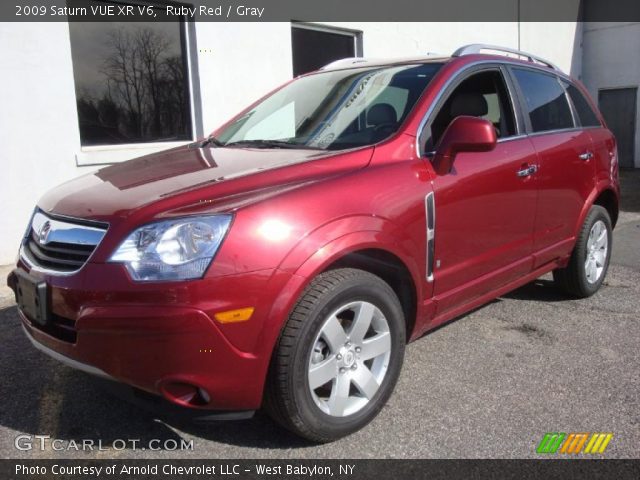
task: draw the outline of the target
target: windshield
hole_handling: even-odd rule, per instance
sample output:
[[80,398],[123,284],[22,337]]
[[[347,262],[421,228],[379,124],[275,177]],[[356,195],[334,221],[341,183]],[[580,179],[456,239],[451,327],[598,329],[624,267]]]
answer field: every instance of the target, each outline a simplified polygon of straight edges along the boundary
[[333,150],[358,147],[376,143],[395,133],[414,106],[429,82],[442,65],[434,63],[363,68],[324,72],[300,78],[280,89],[217,133],[217,139],[224,145],[248,145],[265,148],[312,148]]

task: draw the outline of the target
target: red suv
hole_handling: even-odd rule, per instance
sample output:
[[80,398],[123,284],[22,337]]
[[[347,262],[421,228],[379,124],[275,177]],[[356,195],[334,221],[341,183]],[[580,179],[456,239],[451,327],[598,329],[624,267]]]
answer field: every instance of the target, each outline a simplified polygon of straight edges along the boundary
[[471,44],[448,57],[429,57],[380,62],[349,58],[293,80],[250,106],[207,138],[195,143],[104,168],[54,188],[39,201],[23,240],[18,264],[7,280],[15,292],[24,331],[37,348],[77,368],[124,383],[204,414],[252,412],[262,407],[283,426],[313,441],[330,441],[360,429],[375,417],[391,394],[403,363],[405,344],[437,326],[553,270],[555,282],[575,297],[586,297],[599,290],[607,271],[619,197],[616,142],[582,85],[539,57],[494,47]]

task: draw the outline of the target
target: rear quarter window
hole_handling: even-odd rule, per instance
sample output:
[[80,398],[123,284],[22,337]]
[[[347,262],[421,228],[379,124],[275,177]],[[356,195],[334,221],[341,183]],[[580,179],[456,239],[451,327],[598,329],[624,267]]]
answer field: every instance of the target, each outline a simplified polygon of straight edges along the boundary
[[572,101],[579,118],[581,126],[586,127],[597,126],[601,126],[601,122],[582,92],[575,86],[569,83],[563,81],[562,83]]
[[555,76],[531,70],[515,68],[513,71],[525,99],[528,114],[530,119],[532,130],[536,132],[573,128],[574,126],[571,110],[564,90]]

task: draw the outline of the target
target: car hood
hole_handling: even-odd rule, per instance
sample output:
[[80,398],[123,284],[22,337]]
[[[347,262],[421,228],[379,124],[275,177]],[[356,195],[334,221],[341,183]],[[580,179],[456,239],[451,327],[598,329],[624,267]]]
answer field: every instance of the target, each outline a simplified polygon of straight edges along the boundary
[[373,151],[372,147],[349,152],[329,152],[320,150],[236,148],[202,148],[183,146],[106,167],[67,182],[49,191],[39,202],[39,207],[45,211],[73,217],[108,221],[116,217],[125,217],[148,206],[154,206],[152,214],[158,215],[167,210],[180,209],[205,202],[212,208],[228,203],[229,197],[242,197],[245,204],[250,196],[264,197],[265,192],[286,188],[354,170],[367,165]]

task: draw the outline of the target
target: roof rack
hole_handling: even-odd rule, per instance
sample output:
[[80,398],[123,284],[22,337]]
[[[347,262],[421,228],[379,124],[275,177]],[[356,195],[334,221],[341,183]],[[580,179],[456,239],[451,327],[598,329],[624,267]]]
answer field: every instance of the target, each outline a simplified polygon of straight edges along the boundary
[[336,60],[320,68],[319,70],[330,70],[350,67],[356,65],[379,65],[414,62],[447,57],[445,56],[430,52],[425,55],[421,55],[416,57],[394,58],[376,58],[354,57],[344,58]]
[[527,60],[530,62],[544,65],[559,72],[561,70],[554,64],[549,61],[535,55],[515,49],[491,45],[481,44],[469,44],[458,49],[451,55],[454,57],[458,57],[473,54],[478,54],[485,50],[517,55],[518,56]]
[[368,59],[361,57],[347,57],[349,58],[344,58],[336,60],[320,68],[320,70],[324,70],[336,68],[346,67],[360,63],[368,63],[369,61]]

